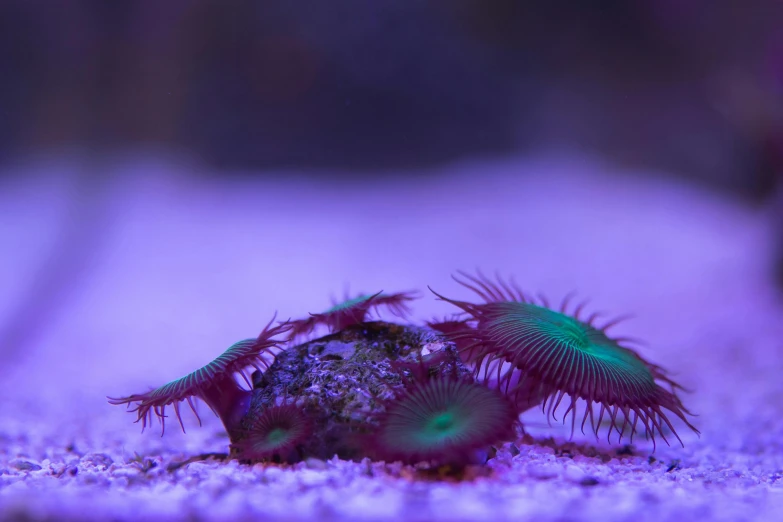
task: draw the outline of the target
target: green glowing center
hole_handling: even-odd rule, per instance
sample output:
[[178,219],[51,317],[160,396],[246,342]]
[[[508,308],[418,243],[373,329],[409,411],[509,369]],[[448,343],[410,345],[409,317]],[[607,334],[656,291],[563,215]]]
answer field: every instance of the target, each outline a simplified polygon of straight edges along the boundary
[[266,442],[271,445],[275,445],[285,441],[288,436],[288,432],[281,428],[274,428],[268,433]]
[[452,412],[444,411],[436,415],[428,421],[425,427],[424,435],[429,438],[438,438],[449,435],[458,430],[456,417]]
[[591,351],[591,342],[590,335],[592,329],[589,326],[563,314],[542,308],[540,317],[542,321],[542,329],[546,331],[552,336],[574,347],[587,352]]
[[511,339],[514,351],[542,353],[554,361],[570,361],[578,366],[579,371],[587,371],[592,375],[600,371],[612,380],[630,380],[648,388],[653,385],[653,378],[646,366],[630,351],[611,339],[601,330],[589,324],[562,313],[532,304],[512,302],[497,305],[504,313],[491,323],[495,335]]

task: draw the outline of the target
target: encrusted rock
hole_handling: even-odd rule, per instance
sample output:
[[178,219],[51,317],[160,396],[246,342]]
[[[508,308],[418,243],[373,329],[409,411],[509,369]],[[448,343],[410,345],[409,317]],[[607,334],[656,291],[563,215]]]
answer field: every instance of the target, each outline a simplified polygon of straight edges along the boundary
[[[366,435],[375,425],[374,418],[384,410],[384,402],[394,396],[394,390],[401,387],[407,374],[418,366],[423,357],[431,375],[469,375],[469,371],[461,362],[453,345],[431,330],[424,328],[380,322],[370,322],[347,328],[339,332],[290,348],[279,354],[268,370],[253,374],[254,393],[246,419],[256,418],[265,409],[283,402],[292,403],[303,409],[313,422],[314,433],[300,448],[301,457],[327,459],[337,455],[341,458],[358,460],[365,456],[363,443]],[[410,364],[395,364],[395,361]]]

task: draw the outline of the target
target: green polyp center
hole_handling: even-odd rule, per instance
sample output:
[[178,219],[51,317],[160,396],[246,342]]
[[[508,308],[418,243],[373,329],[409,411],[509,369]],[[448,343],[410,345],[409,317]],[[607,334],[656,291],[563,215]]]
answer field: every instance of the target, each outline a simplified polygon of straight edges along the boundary
[[534,308],[540,322],[539,327],[552,337],[565,344],[581,351],[592,354],[596,351],[594,345],[597,340],[600,345],[602,333],[590,326],[564,314],[542,307],[534,305],[528,305]]
[[457,419],[454,413],[449,411],[443,411],[438,413],[427,422],[423,434],[422,432],[423,438],[431,440],[438,440],[454,434],[459,431]]
[[288,432],[281,428],[273,428],[268,434],[265,442],[270,445],[276,445],[285,442],[288,436]]
[[453,427],[455,419],[452,413],[448,412],[443,412],[434,418],[431,422],[431,429],[438,431],[446,431]]
[[568,315],[535,305],[529,304],[519,304],[513,315],[520,323],[532,329],[536,329],[546,334],[560,346],[575,350],[587,355],[596,360],[604,361],[613,372],[620,368],[624,371],[633,373],[645,381],[651,382],[652,378],[649,372],[629,351],[622,348],[614,341],[606,336],[603,331]]
[[582,324],[576,320],[557,312],[548,311],[550,312],[546,315],[550,315],[546,319],[554,328],[558,329],[561,336],[576,344],[583,345],[589,345],[589,340],[586,334],[586,325]]

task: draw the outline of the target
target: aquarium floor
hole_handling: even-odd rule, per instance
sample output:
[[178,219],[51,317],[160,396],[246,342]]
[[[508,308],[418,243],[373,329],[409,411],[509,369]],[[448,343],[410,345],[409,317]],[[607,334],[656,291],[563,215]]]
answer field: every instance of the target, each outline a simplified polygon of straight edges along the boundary
[[[783,497],[783,307],[768,278],[766,214],[692,187],[635,176],[617,177],[608,166],[582,159],[457,165],[438,176],[363,185],[297,180],[257,183],[241,179],[185,178],[179,165],[160,160],[117,167],[115,181],[101,189],[106,203],[92,208],[103,217],[80,223],[96,237],[75,234],[65,246],[57,244],[69,206],[67,172],[78,172],[82,164],[29,166],[25,182],[4,182],[0,195],[0,240],[17,254],[0,258],[0,333],[6,341],[0,378],[0,520],[441,520],[551,521],[781,520]],[[578,434],[568,443],[569,429],[547,423],[536,411],[525,416],[535,441],[491,458],[485,470],[437,480],[428,472],[394,464],[312,460],[292,466],[244,465],[211,459],[182,464],[197,455],[224,452],[228,441],[218,421],[202,407],[203,427],[187,416],[185,435],[170,424],[163,438],[155,427],[142,434],[132,415],[108,404],[104,397],[141,391],[181,375],[206,362],[236,340],[255,334],[277,309],[284,318],[322,310],[348,281],[353,291],[433,289],[458,297],[470,296],[448,279],[449,272],[477,267],[513,274],[522,286],[556,297],[576,288],[601,310],[638,315],[617,330],[649,341],[642,354],[673,371],[694,392],[684,396],[702,436],[678,428],[686,447],[637,441],[631,448]],[[451,311],[427,294],[416,306],[415,322]],[[67,272],[55,277],[45,270],[63,263]]]

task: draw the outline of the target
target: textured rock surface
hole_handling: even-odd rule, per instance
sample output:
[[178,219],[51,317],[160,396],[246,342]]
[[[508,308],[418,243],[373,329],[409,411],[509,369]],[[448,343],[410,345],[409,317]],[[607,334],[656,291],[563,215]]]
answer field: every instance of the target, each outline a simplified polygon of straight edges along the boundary
[[303,344],[291,347],[280,353],[267,371],[254,377],[254,393],[247,419],[252,419],[270,405],[279,405],[284,398],[304,409],[314,426],[313,436],[301,447],[302,457],[332,458],[335,454],[344,459],[360,459],[364,451],[363,435],[368,434],[373,425],[373,418],[383,411],[383,401],[394,396],[394,391],[402,386],[406,371],[394,363],[418,364],[419,360],[427,361],[433,354],[445,352],[446,356],[433,366],[432,373],[448,375],[456,371],[460,375],[468,375],[469,371],[460,362],[453,345],[444,341],[436,333],[422,327],[406,327],[392,323],[370,322]]

